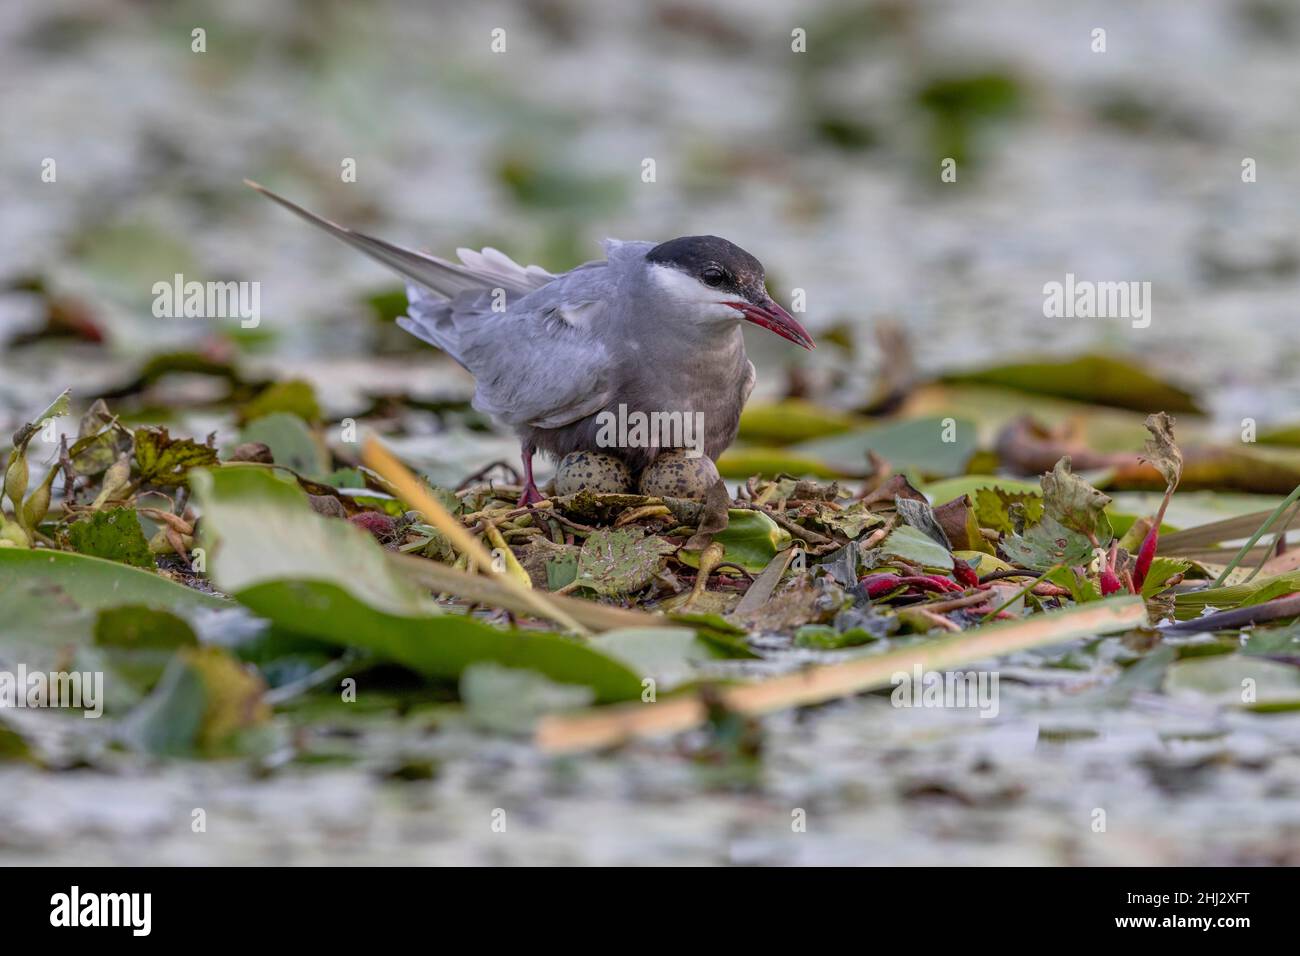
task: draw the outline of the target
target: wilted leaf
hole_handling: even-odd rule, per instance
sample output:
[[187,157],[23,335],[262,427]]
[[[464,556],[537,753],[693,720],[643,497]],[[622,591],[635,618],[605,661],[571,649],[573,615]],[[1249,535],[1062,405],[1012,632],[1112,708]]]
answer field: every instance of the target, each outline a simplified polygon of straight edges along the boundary
[[923,500],[916,500],[900,496],[895,499],[895,506],[898,514],[905,524],[921,531],[944,548],[950,550],[953,546],[946,533],[937,520],[929,504]]
[[1058,564],[1073,565],[1087,563],[1091,559],[1093,546],[1085,536],[1066,528],[1050,516],[1044,516],[1039,523],[1029,528],[1021,535],[1012,534],[1004,537],[1001,545],[1010,560],[1018,566],[1044,571]]
[[1110,527],[1104,512],[1111,499],[1093,487],[1085,480],[1071,472],[1071,463],[1068,455],[1058,461],[1052,472],[1043,475],[1041,479],[1045,515],[1058,521],[1062,526],[1085,536],[1094,535],[1104,546],[1111,537]]
[[647,536],[641,528],[609,529],[602,528],[588,536],[579,555],[576,579],[581,585],[603,595],[628,594],[647,586],[662,567],[664,556],[676,550],[671,544],[656,536]]
[[812,520],[821,527],[841,532],[850,539],[857,539],[866,529],[878,527],[884,520],[881,516],[873,512],[860,500],[835,508],[829,504],[816,506]]
[[1159,471],[1171,492],[1176,488],[1181,477],[1183,458],[1173,436],[1174,419],[1164,412],[1149,415],[1145,423],[1152,436],[1146,443],[1143,458]]
[[933,516],[954,551],[963,550],[975,550],[993,553],[993,544],[982,535],[971,499],[968,495],[963,495],[932,509]]
[[166,427],[142,427],[135,430],[135,459],[142,484],[166,487],[185,484],[187,472],[192,468],[210,466],[217,463],[217,453],[214,448],[188,439],[172,439]]

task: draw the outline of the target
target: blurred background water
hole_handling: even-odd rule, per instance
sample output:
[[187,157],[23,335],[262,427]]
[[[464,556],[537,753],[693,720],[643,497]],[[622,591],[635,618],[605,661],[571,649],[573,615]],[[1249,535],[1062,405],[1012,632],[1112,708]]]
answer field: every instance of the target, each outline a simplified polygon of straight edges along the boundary
[[[257,2],[193,3],[60,0],[0,10],[5,146],[0,155],[0,342],[41,326],[48,303],[32,286],[84,302],[109,339],[105,348],[36,347],[0,352],[8,402],[72,361],[84,381],[111,360],[230,335],[236,322],[153,318],[151,284],[172,277],[260,281],[264,324],[241,344],[280,367],[336,384],[336,405],[346,407],[356,359],[381,347],[407,359],[384,373],[403,388],[465,390],[468,380],[377,321],[365,298],[398,288],[382,269],[306,228],[240,185],[249,176],[347,224],[440,253],[488,243],[557,271],[598,255],[597,240],[711,232],[733,238],[765,261],[778,298],[805,289],[810,328],[847,327],[859,346],[848,362],[868,382],[879,359],[869,328],[892,317],[911,334],[922,369],[950,368],[1028,352],[1074,352],[1085,346],[1138,355],[1201,393],[1224,427],[1248,415],[1264,424],[1296,417],[1300,264],[1296,46],[1300,7],[1280,0],[1099,2],[1052,9],[1039,3],[885,2],[874,0],[587,3]],[[1153,323],[1142,330],[1121,319],[1044,319],[1042,286],[1071,272],[1083,280],[1152,282]],[[761,333],[750,337],[759,356],[789,356]],[[957,182],[940,182],[940,162],[956,159]],[[57,182],[41,181],[43,159],[57,161]],[[1241,181],[1245,157],[1257,162],[1257,182]],[[341,181],[343,159],[356,160],[356,182]],[[206,30],[206,53],[191,51],[195,28]],[[806,31],[806,52],[792,51],[794,30]],[[655,182],[642,181],[643,160],[655,160]],[[504,30],[505,53],[491,51],[495,29]],[[1093,52],[1096,28],[1105,30],[1106,52]]]
[[[154,2],[52,0],[0,4],[0,425],[10,428],[68,384],[84,397],[122,381],[149,354],[190,348],[314,382],[328,414],[351,414],[373,393],[464,398],[472,382],[454,366],[390,326],[398,284],[379,267],[305,227],[240,184],[251,177],[340,222],[439,254],[484,243],[557,271],[596,256],[600,237],[661,239],[698,232],[728,236],[763,260],[779,300],[805,289],[809,329],[845,343],[797,360],[844,367],[850,403],[864,399],[883,360],[870,330],[886,318],[905,328],[923,371],[946,369],[1033,353],[1098,349],[1137,356],[1201,395],[1219,430],[1300,419],[1300,290],[1299,5],[1283,0],[1137,0],[1084,3],[846,0],[579,2]],[[773,720],[760,791],[704,777],[665,746],[586,763],[544,761],[527,747],[453,726],[384,719],[347,739],[365,771],[294,768],[256,783],[219,766],[124,766],[117,777],[7,767],[0,811],[0,857],[74,862],[1091,862],[1294,862],[1296,849],[1294,721],[1229,718],[1155,703],[1106,716],[1085,708],[1040,714],[1044,692],[1033,684],[1007,692],[1004,723],[976,733],[961,716],[899,712],[870,697]],[[259,281],[262,325],[153,317],[151,286],[181,272],[189,279]],[[1088,280],[1152,282],[1153,322],[1143,330],[1117,319],[1044,319],[1042,286],[1069,273]],[[765,392],[781,391],[790,350],[761,332],[751,337]],[[516,841],[497,841],[487,821],[496,806],[521,807]],[[207,842],[188,832],[189,808],[204,800],[222,826]],[[788,832],[794,806],[820,821],[802,841]],[[1091,832],[1091,812],[1113,807],[1112,839]],[[434,784],[392,784],[425,766]],[[957,182],[940,182],[941,161],[956,159]],[[1257,182],[1242,182],[1242,159],[1256,160]],[[806,30],[806,53],[791,50],[793,30]],[[343,160],[356,160],[356,183],[341,180]],[[42,182],[43,160],[56,161],[57,181]],[[1092,51],[1096,28],[1106,30],[1106,52]],[[190,49],[201,27],[207,52]]]

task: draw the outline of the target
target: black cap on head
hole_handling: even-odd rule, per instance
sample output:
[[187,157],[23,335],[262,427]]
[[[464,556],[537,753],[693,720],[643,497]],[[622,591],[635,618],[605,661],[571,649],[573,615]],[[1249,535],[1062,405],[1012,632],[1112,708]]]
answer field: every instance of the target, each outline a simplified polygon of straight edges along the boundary
[[766,297],[763,267],[757,259],[733,243],[715,236],[687,236],[670,240],[653,248],[646,256],[647,261],[677,269],[697,279],[706,285],[723,291],[741,295],[754,302],[762,302]]

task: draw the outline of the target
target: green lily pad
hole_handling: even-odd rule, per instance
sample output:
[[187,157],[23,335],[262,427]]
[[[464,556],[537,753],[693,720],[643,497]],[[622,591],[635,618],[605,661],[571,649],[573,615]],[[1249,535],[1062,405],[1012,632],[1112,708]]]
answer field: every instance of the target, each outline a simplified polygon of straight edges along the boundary
[[1006,364],[983,369],[951,373],[943,381],[1006,386],[1028,392],[1145,412],[1201,412],[1194,397],[1187,391],[1157,378],[1138,365],[1108,355],[1087,355],[1065,360],[1047,359]]
[[[9,548],[0,550],[0,665],[12,666],[24,661],[30,670],[97,670],[105,672],[106,712],[132,705],[157,679],[172,651],[167,648],[147,649],[114,638],[123,634],[127,619],[160,614],[182,618],[212,610],[232,607],[229,601],[181,586],[156,574],[108,560],[69,552]],[[111,619],[120,609],[122,616],[114,623]]]
[[653,679],[660,691],[670,689],[691,680],[696,674],[696,664],[721,656],[719,652],[697,637],[693,631],[683,628],[658,628],[648,627],[613,630],[596,636],[591,641],[593,646],[621,661],[646,679]]
[[743,410],[740,418],[738,437],[746,442],[779,445],[861,429],[869,423],[869,419],[831,409],[801,399],[788,399],[775,403],[750,402]]
[[240,420],[247,423],[274,413],[287,413],[307,422],[319,422],[323,415],[312,384],[304,380],[295,379],[271,384],[240,409]]
[[847,475],[865,475],[868,470],[867,451],[872,451],[901,471],[914,470],[929,477],[947,477],[961,474],[978,446],[975,424],[965,419],[931,417],[908,420],[813,440],[790,446],[790,454],[818,461]]
[[1201,657],[1181,660],[1169,667],[1165,681],[1165,690],[1167,694],[1192,696],[1221,705],[1263,711],[1300,709],[1300,668],[1256,657],[1235,654],[1228,656]]
[[274,412],[256,419],[243,428],[240,434],[240,443],[261,442],[268,446],[277,465],[285,466],[306,477],[315,480],[323,480],[331,470],[328,456],[324,447],[306,423],[296,415],[286,412]]
[[530,732],[539,718],[549,713],[582,708],[592,702],[594,695],[589,687],[557,683],[533,671],[507,668],[494,663],[485,662],[471,665],[461,674],[459,689],[466,713],[472,722],[486,729],[502,733],[525,734]]
[[226,755],[242,751],[239,737],[266,724],[270,718],[270,708],[263,698],[265,684],[252,669],[238,662],[218,646],[182,650],[173,658],[157,687],[123,722],[121,737],[129,746],[161,756]]
[[931,500],[935,508],[964,495],[971,495],[973,500],[979,490],[994,490],[1015,496],[1030,496],[1041,498],[1041,490],[1038,482],[990,475],[965,475],[924,484],[921,489]]
[[621,663],[576,640],[546,632],[505,630],[459,614],[442,613],[430,598],[396,572],[380,546],[369,535],[349,523],[315,514],[297,484],[265,469],[221,469],[194,474],[194,488],[203,511],[203,528],[211,557],[208,565],[215,583],[281,631],[341,646],[365,649],[428,677],[457,679],[469,665],[484,661],[535,671],[559,683],[591,687],[599,701],[630,699],[640,695],[639,677]]
[[[712,542],[722,544],[724,548],[724,560],[738,565],[751,573],[759,573],[768,565],[773,557],[790,546],[794,537],[765,513],[750,509],[728,509],[728,527],[713,535]],[[699,568],[699,554],[683,550],[678,556],[681,561],[689,566]]]

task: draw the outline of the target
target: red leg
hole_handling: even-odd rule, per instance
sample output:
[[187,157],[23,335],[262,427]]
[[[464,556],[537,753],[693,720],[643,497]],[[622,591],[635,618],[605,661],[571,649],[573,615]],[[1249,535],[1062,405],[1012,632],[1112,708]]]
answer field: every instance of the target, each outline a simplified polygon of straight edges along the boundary
[[544,500],[544,496],[539,491],[535,483],[533,475],[532,460],[535,449],[529,442],[522,443],[521,454],[524,473],[524,486],[523,493],[518,503],[518,507],[525,507]]

